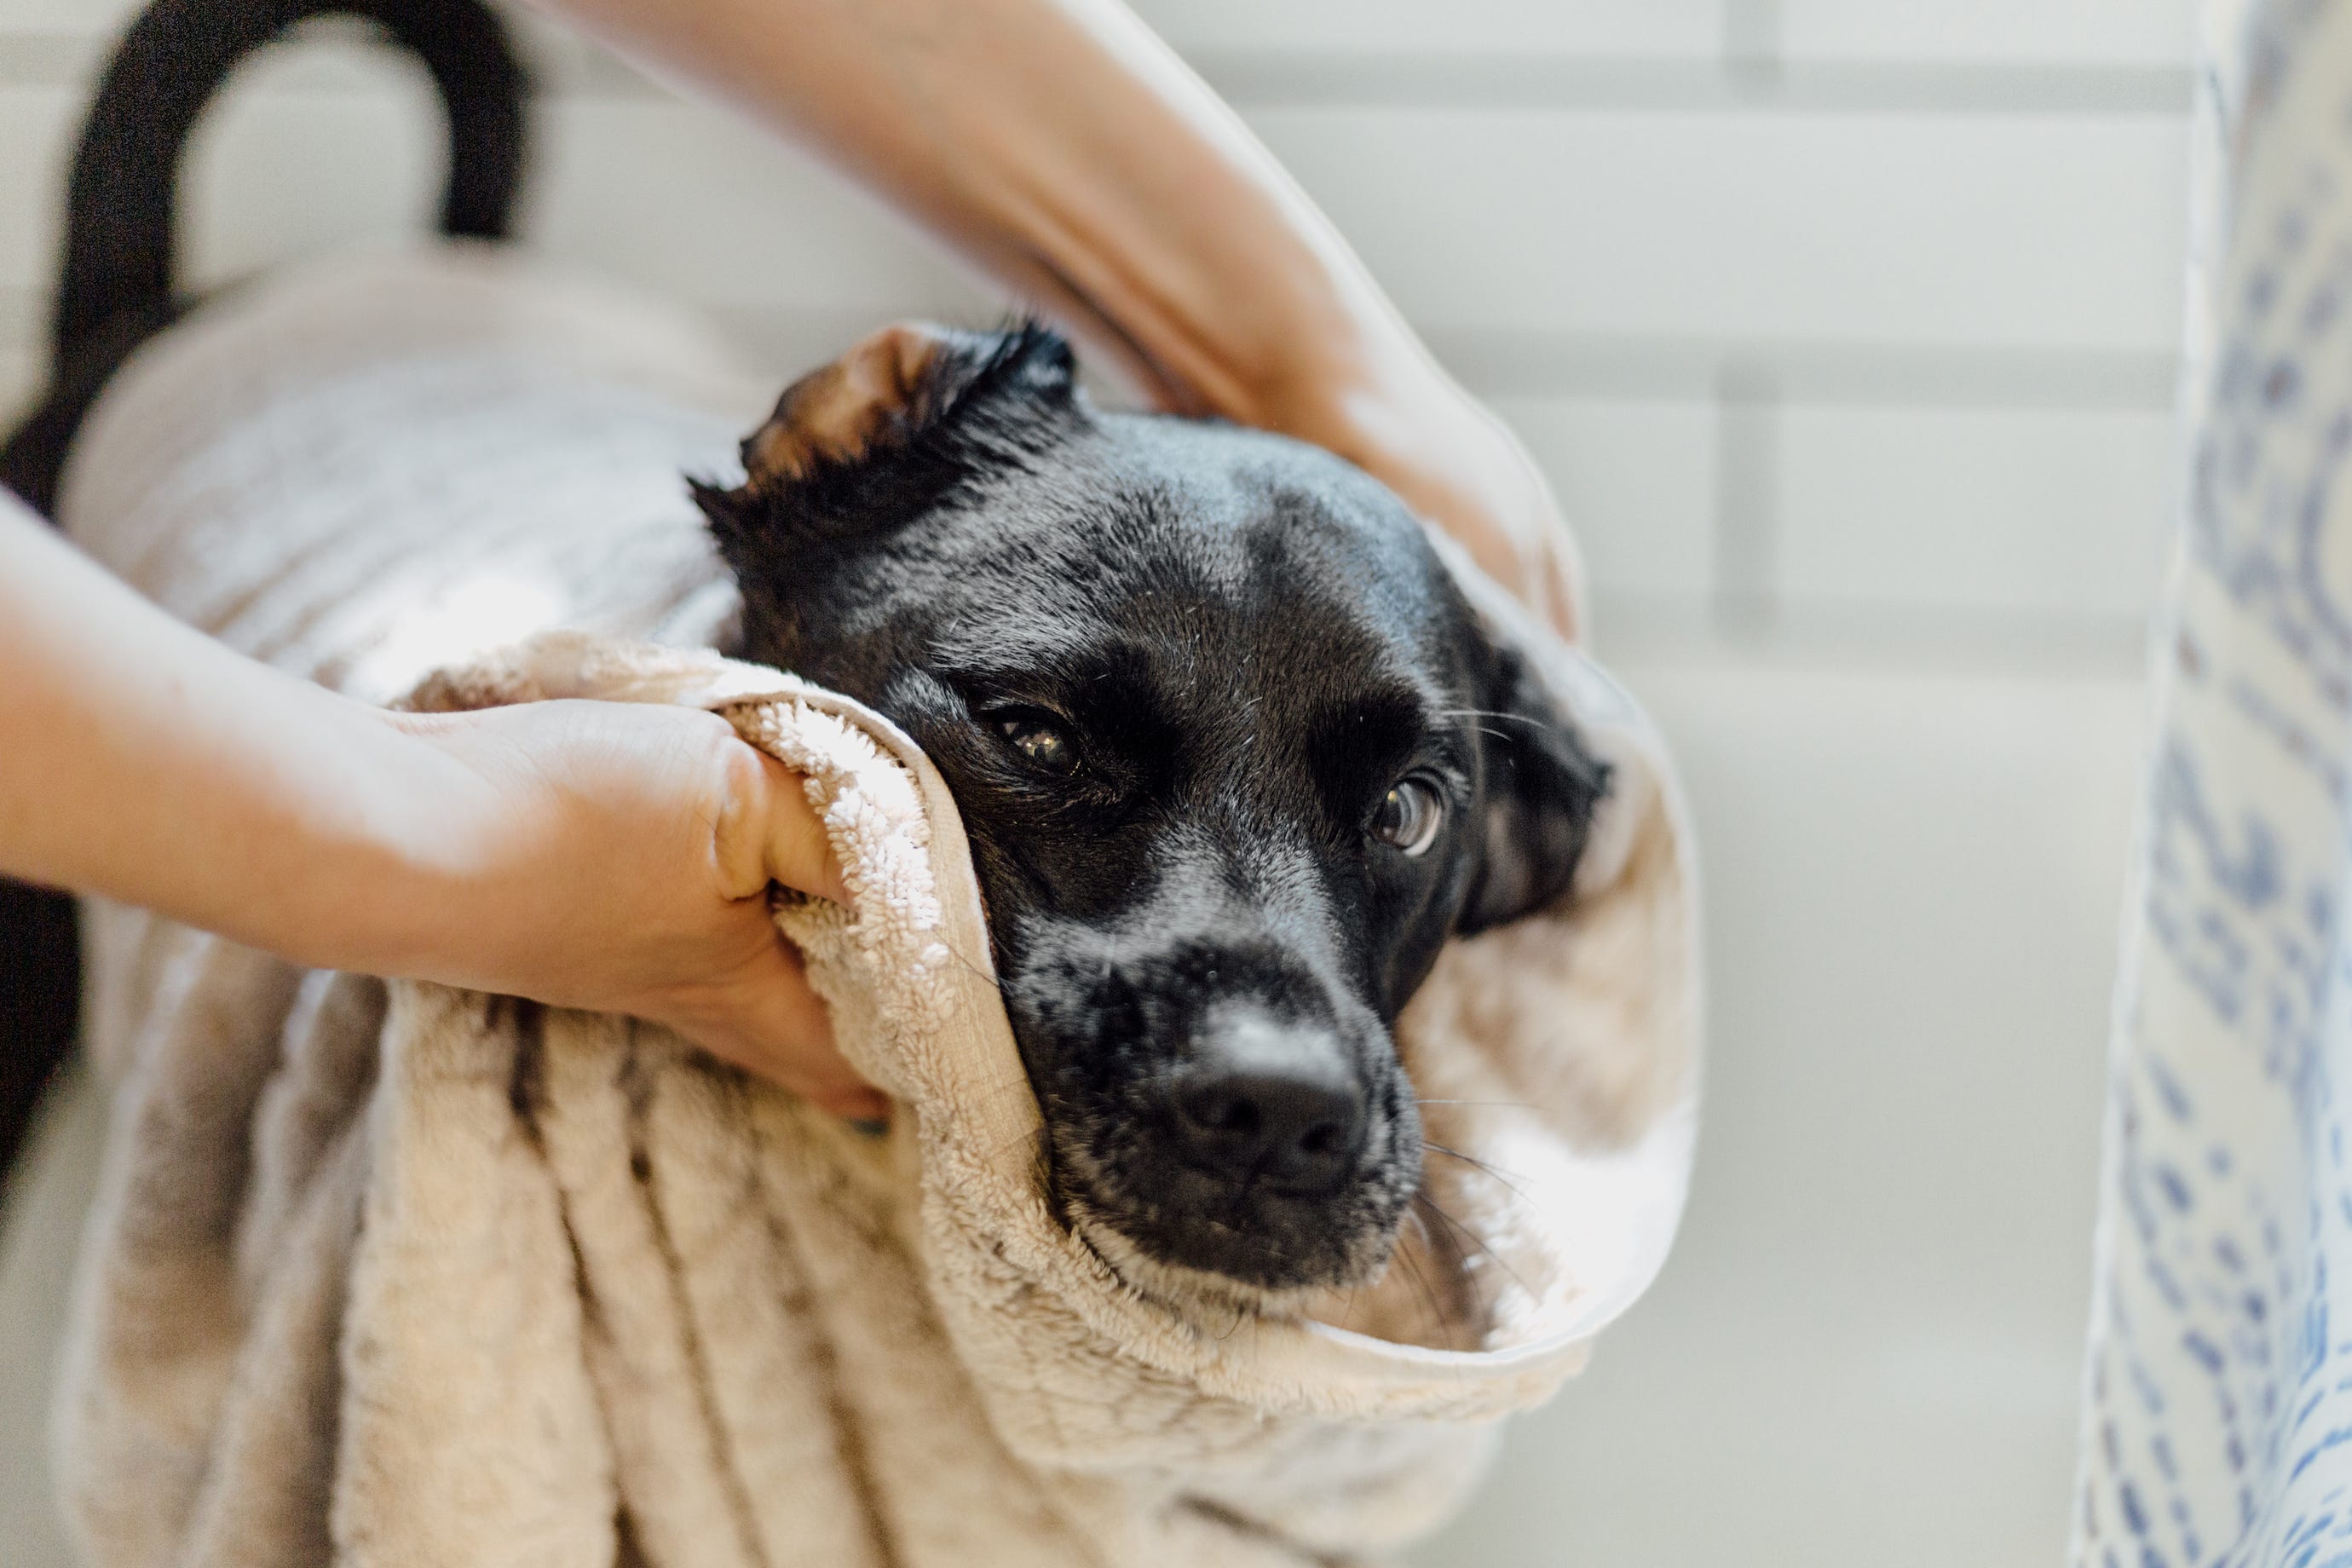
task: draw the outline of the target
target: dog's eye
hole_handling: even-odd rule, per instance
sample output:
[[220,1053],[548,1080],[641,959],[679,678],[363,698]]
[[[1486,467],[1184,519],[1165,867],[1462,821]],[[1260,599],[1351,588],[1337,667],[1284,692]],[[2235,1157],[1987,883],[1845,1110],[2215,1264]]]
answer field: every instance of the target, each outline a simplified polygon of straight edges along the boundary
[[1434,841],[1444,822],[1444,801],[1433,785],[1422,778],[1409,777],[1399,781],[1387,794],[1371,824],[1372,837],[1412,858],[1425,853]]
[[1033,765],[1052,773],[1066,774],[1075,772],[1079,759],[1075,746],[1062,731],[1043,716],[1031,712],[1019,712],[997,717],[995,726],[1010,745]]

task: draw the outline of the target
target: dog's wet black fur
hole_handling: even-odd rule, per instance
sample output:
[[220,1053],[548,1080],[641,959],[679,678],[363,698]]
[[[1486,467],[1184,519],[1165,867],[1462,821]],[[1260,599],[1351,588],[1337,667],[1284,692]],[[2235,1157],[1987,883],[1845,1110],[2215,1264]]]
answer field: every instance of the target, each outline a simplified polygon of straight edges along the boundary
[[1150,1263],[1271,1291],[1354,1282],[1378,1268],[1421,1179],[1420,1119],[1389,1031],[1450,933],[1475,931],[1550,901],[1570,879],[1606,773],[1475,619],[1414,519],[1383,486],[1319,449],[1220,424],[1097,412],[1073,387],[1068,350],[1032,326],[1000,334],[949,334],[903,399],[863,422],[874,438],[810,458],[797,472],[697,491],[744,596],[740,652],[862,700],[906,729],[949,782],[972,844],[1003,992],[1045,1119],[1054,1195],[1091,1235],[1123,1240]]

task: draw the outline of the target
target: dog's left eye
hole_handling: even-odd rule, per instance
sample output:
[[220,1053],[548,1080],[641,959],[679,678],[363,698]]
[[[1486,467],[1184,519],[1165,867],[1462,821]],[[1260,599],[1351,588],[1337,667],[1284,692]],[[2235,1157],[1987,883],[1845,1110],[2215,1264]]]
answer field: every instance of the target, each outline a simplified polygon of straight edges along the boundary
[[1423,778],[1409,777],[1399,781],[1387,794],[1371,823],[1372,837],[1411,857],[1422,856],[1433,845],[1444,822],[1444,801],[1435,787]]
[[1009,744],[1030,763],[1046,772],[1064,775],[1075,772],[1078,762],[1077,750],[1062,731],[1042,716],[1029,711],[999,716],[994,725]]

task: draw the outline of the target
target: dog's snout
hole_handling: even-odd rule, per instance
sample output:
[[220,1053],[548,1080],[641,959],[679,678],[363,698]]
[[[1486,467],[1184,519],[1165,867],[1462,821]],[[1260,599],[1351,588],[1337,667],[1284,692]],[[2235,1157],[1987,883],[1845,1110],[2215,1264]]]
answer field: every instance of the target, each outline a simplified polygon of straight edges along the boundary
[[1132,1244],[1150,1262],[1271,1290],[1363,1280],[1382,1260],[1421,1173],[1422,1147],[1414,1100],[1391,1041],[1376,1016],[1316,967],[1315,955],[1267,940],[1146,940],[1066,921],[1034,931],[1006,994],[1033,1074],[1047,1086],[1046,1126],[1073,1217]]
[[1360,1075],[1340,1037],[1323,1026],[1284,1023],[1253,1014],[1219,1021],[1196,1038],[1196,1057],[1174,1086],[1172,1099],[1176,1133],[1185,1163],[1215,1175],[1246,1179],[1295,1193],[1324,1192],[1337,1187],[1355,1165],[1364,1140],[1368,1100]]

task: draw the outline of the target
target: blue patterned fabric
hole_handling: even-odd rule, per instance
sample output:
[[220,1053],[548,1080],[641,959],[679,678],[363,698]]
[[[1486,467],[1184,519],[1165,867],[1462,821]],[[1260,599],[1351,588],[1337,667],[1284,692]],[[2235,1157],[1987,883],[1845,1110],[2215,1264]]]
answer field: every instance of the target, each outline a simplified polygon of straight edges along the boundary
[[2344,1097],[2352,1094],[2352,3],[2301,0],[2259,10],[2205,73],[2204,152],[2211,163],[2191,315],[2190,462],[2172,609],[2158,636],[2159,722],[2125,933],[2075,1538],[2079,1568],[2352,1568],[2352,1158]]

